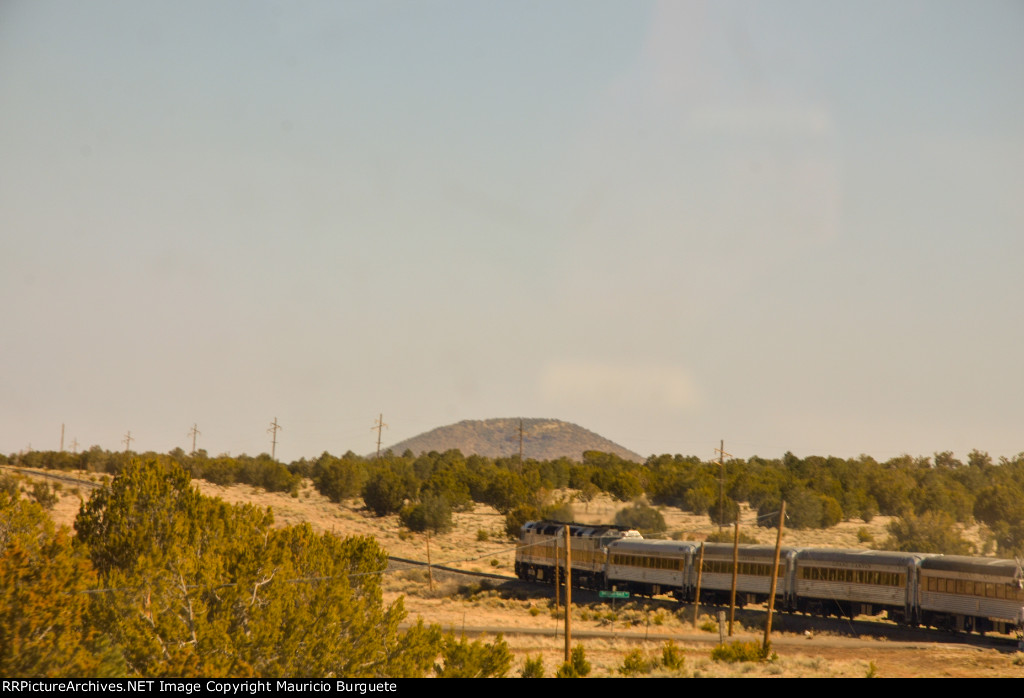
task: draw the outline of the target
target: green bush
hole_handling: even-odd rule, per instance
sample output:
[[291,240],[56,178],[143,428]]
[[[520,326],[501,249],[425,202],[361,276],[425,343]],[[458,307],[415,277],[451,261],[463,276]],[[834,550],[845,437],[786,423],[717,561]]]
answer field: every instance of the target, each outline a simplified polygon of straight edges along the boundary
[[682,669],[685,662],[685,658],[681,649],[678,648],[672,640],[667,640],[662,649],[662,665],[666,668],[673,671]]
[[713,660],[731,663],[742,662],[757,662],[766,660],[769,656],[771,645],[765,646],[755,641],[735,641],[728,644],[719,644],[712,651],[711,656]]
[[[734,543],[735,532],[727,530],[713,532],[707,536],[707,542],[730,543]],[[744,544],[759,544],[758,539],[748,534],[741,530],[739,537],[739,543]]]
[[51,490],[50,486],[45,482],[41,481],[37,481],[33,484],[32,493],[32,498],[45,509],[52,509],[59,500],[59,496],[56,493],[55,489]]
[[640,649],[635,649],[624,657],[623,663],[617,670],[619,674],[628,677],[633,677],[649,673],[654,667],[654,662],[649,659]]
[[721,503],[717,498],[708,508],[708,514],[712,523],[716,525],[722,525],[733,524],[738,520],[740,508],[738,503],[727,495]]
[[520,535],[522,526],[527,522],[542,519],[540,510],[531,505],[523,505],[510,510],[505,516],[505,526],[506,534],[509,539],[518,539]]
[[317,490],[333,502],[339,503],[347,499],[357,497],[361,492],[365,478],[363,464],[355,457],[336,458],[325,451],[314,463],[311,470],[311,478]]
[[586,660],[583,645],[577,645],[571,650],[570,661],[563,664],[556,673],[556,678],[579,678],[587,676],[591,670],[591,664]]
[[411,530],[417,532],[432,531],[436,533],[446,533],[452,529],[452,510],[445,497],[441,496],[425,495],[422,502],[404,507],[400,513],[400,519],[402,524]]
[[378,516],[384,516],[400,511],[407,496],[407,489],[405,481],[401,476],[389,469],[382,469],[372,474],[362,489],[362,495],[366,506]]
[[887,550],[964,555],[973,554],[973,548],[967,540],[963,538],[952,516],[939,512],[926,512],[919,517],[908,513],[905,517],[892,521],[888,527],[890,535],[882,547]]
[[667,526],[663,516],[658,510],[645,504],[637,503],[630,507],[625,508],[616,513],[614,521],[616,525],[633,528],[643,533],[654,533],[666,531]]
[[527,655],[523,668],[520,673],[521,678],[544,678],[544,668],[542,655],[538,655],[536,659],[532,659],[529,655]]
[[511,666],[512,653],[500,633],[493,644],[487,644],[479,640],[471,643],[464,637],[456,641],[454,635],[450,634],[445,637],[442,652],[443,665],[435,665],[435,675],[440,678],[500,678],[505,676]]

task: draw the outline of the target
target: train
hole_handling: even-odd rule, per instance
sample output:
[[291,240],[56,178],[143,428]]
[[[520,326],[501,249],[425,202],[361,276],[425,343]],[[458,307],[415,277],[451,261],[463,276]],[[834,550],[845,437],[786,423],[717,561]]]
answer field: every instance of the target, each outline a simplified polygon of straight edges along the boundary
[[[954,631],[1013,634],[1024,650],[1024,571],[1019,560],[909,552],[796,547],[781,547],[775,587],[775,608],[782,612],[835,617],[877,616],[881,614],[902,625],[931,627]],[[611,525],[590,525],[544,520],[523,524],[515,562],[515,575],[525,581],[554,582],[557,562],[564,554],[566,526],[570,539],[572,586],[600,590],[627,591],[633,595],[651,597],[668,594],[683,603],[722,605],[730,603],[734,569],[733,544],[704,543],[703,561],[700,565],[700,542],[645,539],[637,530]],[[738,607],[769,601],[775,546],[745,544],[738,546],[735,596]]]

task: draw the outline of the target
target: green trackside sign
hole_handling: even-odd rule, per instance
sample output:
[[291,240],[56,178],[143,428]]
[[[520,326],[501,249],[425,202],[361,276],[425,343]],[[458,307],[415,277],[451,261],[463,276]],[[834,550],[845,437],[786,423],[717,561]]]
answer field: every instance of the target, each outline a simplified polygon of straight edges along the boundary
[[601,590],[603,591],[599,591],[599,598],[607,598],[620,599],[629,598],[630,594],[628,591],[605,591]]

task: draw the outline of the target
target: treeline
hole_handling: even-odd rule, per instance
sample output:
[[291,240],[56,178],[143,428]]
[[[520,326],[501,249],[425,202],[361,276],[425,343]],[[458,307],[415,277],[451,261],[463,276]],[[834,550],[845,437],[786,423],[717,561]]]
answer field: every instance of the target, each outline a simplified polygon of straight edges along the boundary
[[381,582],[388,556],[372,538],[315,533],[309,525],[274,527],[271,511],[203,496],[192,487],[190,475],[176,464],[132,461],[82,505],[73,532],[56,528],[40,504],[23,498],[15,477],[0,473],[0,677],[341,677],[504,676],[513,658],[502,638],[491,644],[458,639],[420,621],[403,632],[398,625],[407,617],[401,600],[383,604]]
[[[881,463],[865,455],[854,459],[812,456],[801,459],[789,452],[777,459],[752,458],[727,460],[724,467],[693,456],[653,455],[640,465],[603,452],[587,451],[579,462],[565,458],[545,461],[467,456],[456,450],[366,458],[350,452],[337,457],[326,452],[316,459],[295,461],[285,466],[266,455],[210,458],[202,451],[191,457],[179,449],[167,454],[144,454],[148,458],[178,465],[194,476],[222,484],[245,483],[275,491],[295,491],[303,478],[310,478],[321,493],[337,502],[361,498],[367,508],[378,516],[398,514],[410,529],[443,532],[450,528],[452,513],[482,502],[505,514],[508,533],[515,536],[522,522],[542,516],[567,520],[572,516],[571,502],[554,497],[555,491],[575,490],[574,498],[585,503],[601,491],[622,502],[645,497],[651,503],[708,515],[713,524],[734,522],[742,502],[757,510],[761,526],[776,526],[782,500],[787,502],[787,528],[825,528],[856,517],[868,522],[877,514],[900,517],[901,529],[893,531],[892,546],[923,551],[972,553],[971,547],[958,536],[954,524],[985,523],[991,534],[985,551],[1007,556],[1024,553],[1024,454],[995,462],[984,452],[972,451],[964,463],[947,451],[928,457],[901,456]],[[21,465],[119,472],[129,456],[95,449],[81,454],[34,452],[18,456]],[[630,513],[642,521],[655,517],[642,509]]]
[[[775,527],[783,499],[787,502],[787,527],[802,529],[826,528],[848,519],[870,520],[877,514],[900,517],[903,529],[893,531],[892,547],[925,551],[939,546],[942,552],[974,553],[951,524],[981,521],[991,530],[990,548],[1004,557],[1024,552],[1024,455],[994,463],[988,455],[974,450],[965,464],[948,453],[936,454],[935,459],[904,456],[880,463],[865,455],[855,459],[811,457],[801,459],[788,452],[781,459],[733,459],[722,466],[691,456],[653,456],[640,465],[607,453],[586,452],[581,463],[565,459],[542,461],[466,456],[454,450],[368,459],[350,453],[337,457],[326,453],[314,461],[293,463],[288,468],[312,479],[318,490],[336,502],[360,497],[376,515],[398,514],[414,531],[429,527],[442,532],[450,526],[451,511],[468,508],[474,503],[489,504],[505,515],[509,535],[516,536],[522,522],[544,516],[569,520],[573,513],[568,501],[553,497],[554,491],[574,489],[576,499],[586,502],[601,491],[624,503],[645,496],[650,502],[709,516],[712,523],[734,523],[742,501],[758,512],[760,525]],[[644,521],[649,530],[659,530],[656,513],[641,506],[625,510],[630,521]]]

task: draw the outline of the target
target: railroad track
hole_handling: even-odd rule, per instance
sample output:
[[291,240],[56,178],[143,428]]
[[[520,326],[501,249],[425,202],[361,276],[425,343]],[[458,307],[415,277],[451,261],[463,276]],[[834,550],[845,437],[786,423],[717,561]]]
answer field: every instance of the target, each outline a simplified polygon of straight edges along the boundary
[[90,480],[83,477],[77,476],[60,471],[42,469],[26,468],[17,466],[5,465],[0,465],[0,471],[15,473],[31,478],[38,479],[51,480],[91,489],[97,489],[101,487],[102,483]]

